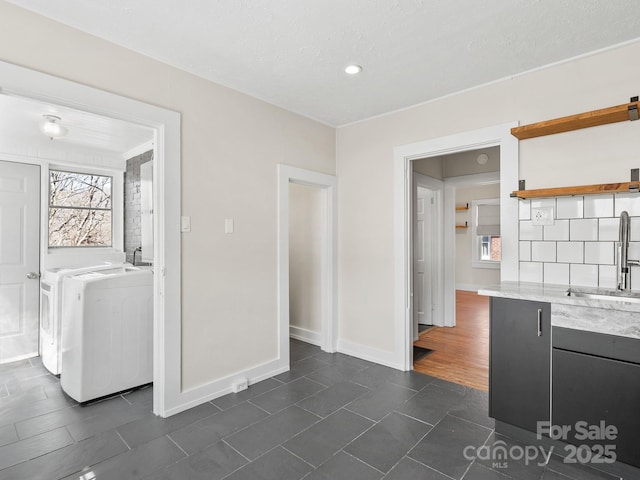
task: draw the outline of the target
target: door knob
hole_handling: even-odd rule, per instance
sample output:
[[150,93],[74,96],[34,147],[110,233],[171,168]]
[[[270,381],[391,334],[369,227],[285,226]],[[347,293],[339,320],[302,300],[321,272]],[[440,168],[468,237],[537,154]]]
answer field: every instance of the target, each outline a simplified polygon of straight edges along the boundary
[[27,274],[27,278],[30,279],[39,279],[41,275],[40,274],[39,272],[30,272]]

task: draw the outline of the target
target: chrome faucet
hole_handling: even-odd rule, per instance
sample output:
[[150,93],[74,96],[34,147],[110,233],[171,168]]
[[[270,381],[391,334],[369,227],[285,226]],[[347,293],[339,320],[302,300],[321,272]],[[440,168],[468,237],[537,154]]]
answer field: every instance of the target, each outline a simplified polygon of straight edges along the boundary
[[631,284],[631,266],[640,266],[640,261],[636,260],[630,260],[628,257],[628,251],[630,236],[630,219],[627,211],[622,211],[620,216],[619,241],[616,245],[616,260],[617,280],[616,289],[620,291],[626,291],[630,290]]

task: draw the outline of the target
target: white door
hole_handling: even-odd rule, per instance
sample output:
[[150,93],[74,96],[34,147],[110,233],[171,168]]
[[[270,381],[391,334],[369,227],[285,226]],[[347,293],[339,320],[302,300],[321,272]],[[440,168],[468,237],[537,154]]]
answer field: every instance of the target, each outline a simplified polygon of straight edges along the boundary
[[417,329],[417,324],[432,324],[432,307],[433,303],[431,286],[432,258],[433,247],[432,242],[432,212],[434,204],[434,192],[423,187],[417,185],[414,226],[414,321]]
[[39,222],[40,166],[0,161],[0,364],[38,355],[39,305]]

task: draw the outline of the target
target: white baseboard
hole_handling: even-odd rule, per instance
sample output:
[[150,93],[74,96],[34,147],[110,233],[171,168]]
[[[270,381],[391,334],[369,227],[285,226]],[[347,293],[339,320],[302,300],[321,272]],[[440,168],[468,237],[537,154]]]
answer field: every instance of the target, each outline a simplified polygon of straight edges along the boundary
[[480,285],[468,284],[457,283],[456,286],[456,290],[469,291],[476,292],[484,286]]
[[338,352],[353,356],[365,360],[400,370],[404,370],[402,364],[397,362],[397,359],[393,352],[386,351],[349,341],[339,339],[337,348]]
[[321,333],[299,327],[293,326],[289,326],[290,333],[290,337],[298,340],[318,346],[321,346]]
[[241,379],[247,379],[249,386],[256,383],[289,370],[289,364],[283,364],[279,359],[267,363],[238,372],[210,383],[206,384],[184,391],[180,395],[180,399],[184,402],[167,410],[165,415],[168,417],[232,392],[232,385],[237,381]]

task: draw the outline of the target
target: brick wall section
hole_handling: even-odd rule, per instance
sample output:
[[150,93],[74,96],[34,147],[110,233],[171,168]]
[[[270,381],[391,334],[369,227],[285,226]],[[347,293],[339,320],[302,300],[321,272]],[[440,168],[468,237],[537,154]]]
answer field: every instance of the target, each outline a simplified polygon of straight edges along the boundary
[[501,237],[492,237],[491,239],[490,250],[490,256],[491,260],[500,261],[501,259]]
[[[127,262],[133,263],[134,250],[141,246],[141,219],[140,166],[144,163],[153,160],[153,151],[151,150],[142,154],[127,160],[124,182],[124,245]],[[140,264],[141,252],[136,252],[136,264]]]

